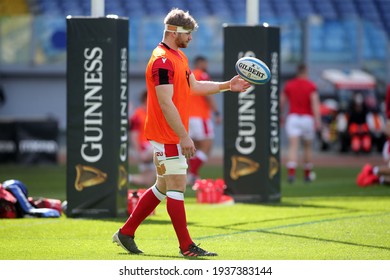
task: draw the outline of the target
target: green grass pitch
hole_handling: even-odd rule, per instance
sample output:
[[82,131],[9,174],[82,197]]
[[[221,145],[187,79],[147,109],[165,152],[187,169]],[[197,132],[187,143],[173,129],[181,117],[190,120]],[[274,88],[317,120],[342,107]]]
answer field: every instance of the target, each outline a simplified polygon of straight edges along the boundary
[[[196,203],[194,191],[188,189],[186,195],[186,207],[189,231],[193,239],[207,250],[216,251],[220,256],[208,259],[225,260],[390,260],[390,187],[378,186],[361,189],[356,186],[355,181],[359,168],[324,168],[317,168],[317,180],[309,185],[298,180],[294,185],[287,184],[285,173],[282,174],[282,203],[265,204],[205,205]],[[149,217],[139,228],[136,235],[137,245],[146,253],[142,255],[129,255],[111,242],[111,236],[123,223],[127,217],[100,220],[84,219],[73,219],[63,216],[58,219],[46,219],[32,218],[0,220],[0,259],[5,260],[169,260],[183,259],[178,255],[178,243],[163,202],[156,210],[156,215]],[[0,169],[0,182],[9,179],[19,179],[29,187],[29,195],[65,200],[65,169],[64,165],[54,166],[24,166],[2,165]],[[203,177],[213,178],[222,177],[222,168],[218,166],[209,166],[203,169]]]

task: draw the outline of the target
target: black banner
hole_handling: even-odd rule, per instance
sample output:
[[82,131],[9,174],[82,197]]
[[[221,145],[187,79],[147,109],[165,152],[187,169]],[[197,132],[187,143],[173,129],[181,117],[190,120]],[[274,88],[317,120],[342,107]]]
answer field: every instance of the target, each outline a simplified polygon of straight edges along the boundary
[[41,163],[56,163],[59,148],[58,143],[58,132],[59,134],[58,123],[56,120],[36,120],[34,121],[18,121],[16,124],[16,138],[18,142],[18,146],[17,161],[20,163],[30,164]]
[[236,74],[235,69],[235,64],[238,59],[244,56],[256,57],[265,62],[271,71],[272,79],[266,84],[253,86],[243,93],[230,93],[224,94],[224,177],[229,192],[237,202],[276,202],[281,200],[280,185],[280,139],[279,116],[279,95],[280,49],[279,28],[258,26],[225,26],[224,31],[224,78],[229,79]]
[[3,163],[11,162],[15,162],[17,157],[17,146],[16,131],[15,133],[16,127],[16,123],[13,121],[0,121],[0,162]]
[[34,120],[20,120],[0,121],[0,162],[12,162],[24,164],[56,164],[59,150],[58,139],[59,130],[57,121],[49,119],[38,119]]
[[128,20],[121,18],[67,18],[67,203],[67,216],[72,217],[115,217],[119,214],[126,213],[126,205],[128,181],[128,33]]

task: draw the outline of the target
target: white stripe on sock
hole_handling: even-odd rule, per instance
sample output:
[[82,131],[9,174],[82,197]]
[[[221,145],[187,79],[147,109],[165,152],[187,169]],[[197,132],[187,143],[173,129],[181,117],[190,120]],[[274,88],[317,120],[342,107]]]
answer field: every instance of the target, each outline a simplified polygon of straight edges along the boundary
[[202,159],[202,162],[207,162],[208,158],[208,157],[203,151],[199,150],[197,150],[195,154],[201,161]]
[[177,200],[185,201],[184,200],[184,193],[177,191],[167,191],[166,196],[167,194],[167,197]]
[[166,195],[165,195],[159,191],[157,187],[156,188],[156,184],[151,187],[152,191],[157,198],[161,201],[165,199]]
[[297,166],[297,162],[292,161],[288,161],[286,164],[286,167],[289,168],[296,168]]

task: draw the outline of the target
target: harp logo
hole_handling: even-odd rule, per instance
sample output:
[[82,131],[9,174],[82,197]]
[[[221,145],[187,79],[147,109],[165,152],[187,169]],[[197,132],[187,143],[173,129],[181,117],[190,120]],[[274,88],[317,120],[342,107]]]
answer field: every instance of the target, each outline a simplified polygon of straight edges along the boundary
[[157,166],[157,168],[156,166],[158,176],[163,176],[166,172],[166,168],[164,164],[160,164],[158,161]]
[[85,188],[90,187],[92,187],[96,185],[104,183],[107,179],[107,174],[103,172],[97,168],[90,166],[78,164],[75,168],[76,168],[76,173],[75,188],[77,191],[81,191]]
[[236,180],[240,177],[249,175],[254,173],[260,168],[260,164],[247,157],[244,156],[240,156],[234,155],[231,157],[232,165],[230,173],[230,177],[234,180]]
[[277,157],[271,156],[269,159],[269,179],[273,179],[276,174],[278,173],[279,169],[279,161],[275,158]]
[[119,190],[120,190],[126,187],[128,183],[128,173],[124,165],[120,165],[119,168],[119,186],[118,184]]

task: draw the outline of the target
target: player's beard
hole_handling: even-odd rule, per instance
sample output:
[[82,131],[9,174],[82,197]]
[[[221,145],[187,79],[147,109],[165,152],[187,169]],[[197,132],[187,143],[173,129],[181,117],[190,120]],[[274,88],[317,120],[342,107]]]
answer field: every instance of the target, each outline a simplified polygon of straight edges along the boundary
[[[176,45],[180,48],[187,48],[188,44],[191,41],[188,38],[187,36],[183,36],[179,33],[175,40]],[[186,39],[183,39],[183,37],[187,37]]]

